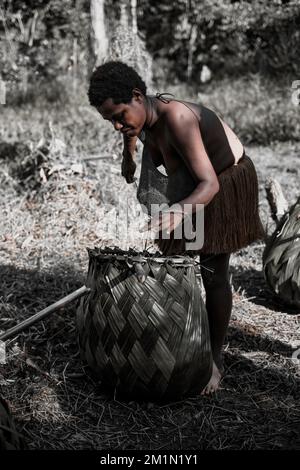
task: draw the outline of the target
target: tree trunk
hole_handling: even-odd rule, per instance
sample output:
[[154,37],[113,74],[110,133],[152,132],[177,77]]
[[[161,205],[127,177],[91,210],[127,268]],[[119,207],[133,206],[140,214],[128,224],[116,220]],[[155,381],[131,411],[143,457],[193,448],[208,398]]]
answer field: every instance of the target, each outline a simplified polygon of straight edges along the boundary
[[[104,6],[105,0],[91,0],[91,21],[92,25],[91,30],[89,74],[95,67],[107,60],[119,60],[133,67],[142,77],[146,82],[151,91],[152,91],[152,59],[143,42],[138,35],[137,14],[137,0],[121,0],[110,5],[106,18],[105,15]],[[109,25],[107,29],[105,25]]]
[[108,47],[109,43],[106,30],[105,23],[104,0],[91,0],[91,6],[90,10],[91,14],[91,43],[93,67],[99,65],[104,62],[107,56],[108,52]]

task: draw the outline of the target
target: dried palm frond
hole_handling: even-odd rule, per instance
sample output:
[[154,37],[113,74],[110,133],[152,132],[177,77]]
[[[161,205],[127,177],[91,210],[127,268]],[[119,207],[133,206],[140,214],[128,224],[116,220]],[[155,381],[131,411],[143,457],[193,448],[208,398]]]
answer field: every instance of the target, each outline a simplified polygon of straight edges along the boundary
[[283,217],[277,227],[267,244],[263,256],[263,262],[265,278],[272,290],[286,303],[295,306],[300,307],[300,197],[291,208]]
[[89,270],[86,284],[91,289],[90,293],[81,299],[77,315],[80,345],[83,358],[105,386],[131,397],[157,399],[172,399],[201,391],[210,378],[212,363],[207,315],[195,269],[195,262],[192,258],[177,256],[168,258],[143,252],[112,250],[108,248],[89,250]]

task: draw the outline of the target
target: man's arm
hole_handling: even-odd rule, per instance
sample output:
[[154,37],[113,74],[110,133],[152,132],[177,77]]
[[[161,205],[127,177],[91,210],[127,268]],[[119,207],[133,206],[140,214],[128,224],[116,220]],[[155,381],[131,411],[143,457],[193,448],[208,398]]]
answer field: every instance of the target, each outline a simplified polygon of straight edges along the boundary
[[130,137],[125,134],[123,136],[123,155],[130,156],[133,158],[134,158],[136,150],[137,136]]
[[121,173],[125,178],[127,183],[134,183],[134,175],[136,168],[136,164],[134,160],[135,156],[136,148],[137,137],[132,137],[123,135],[123,139],[124,145],[122,154],[123,156],[121,167]]
[[180,110],[174,112],[169,114],[167,124],[169,138],[173,146],[180,155],[194,177],[198,184],[193,192],[179,203],[181,205],[188,204],[192,204],[192,212],[196,211],[196,204],[202,204],[207,205],[219,191],[219,184],[217,176],[206,152],[202,138],[198,122],[195,116],[193,116]]
[[[155,215],[147,225],[147,229],[157,229],[159,233],[164,229],[168,234],[172,231],[182,222],[184,215],[188,215],[190,211],[197,212],[197,204],[202,204],[205,206],[212,200],[219,190],[219,184],[217,176],[206,152],[196,116],[192,116],[179,110],[172,110],[168,116],[166,121],[169,140],[171,144],[183,160],[198,184],[192,193],[184,199],[169,207],[165,215],[160,213],[156,218]],[[178,213],[178,204],[182,208]],[[191,206],[186,207],[187,203]]]

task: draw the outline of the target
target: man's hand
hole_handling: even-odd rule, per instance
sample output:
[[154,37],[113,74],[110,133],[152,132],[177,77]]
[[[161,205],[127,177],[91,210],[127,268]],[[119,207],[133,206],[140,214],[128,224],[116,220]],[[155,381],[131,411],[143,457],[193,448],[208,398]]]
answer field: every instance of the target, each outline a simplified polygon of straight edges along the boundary
[[121,167],[121,173],[123,177],[125,177],[127,183],[129,184],[134,182],[135,180],[134,176],[136,169],[136,164],[133,159],[132,155],[126,152],[127,153],[123,153],[123,157]]
[[161,211],[154,215],[149,222],[140,228],[140,232],[149,231],[156,231],[156,236],[159,236],[159,233],[165,232],[167,236],[176,229],[176,227],[180,225],[183,221],[186,216],[190,216],[182,210],[175,208],[170,207],[166,210],[161,212]]

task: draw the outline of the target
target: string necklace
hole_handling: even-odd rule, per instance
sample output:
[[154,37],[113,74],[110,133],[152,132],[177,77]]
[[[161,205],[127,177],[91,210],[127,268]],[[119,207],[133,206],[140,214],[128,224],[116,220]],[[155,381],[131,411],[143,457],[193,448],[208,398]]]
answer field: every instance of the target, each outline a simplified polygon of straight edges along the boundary
[[155,97],[164,103],[169,103],[171,100],[167,98],[164,97],[164,95],[174,96],[173,94],[169,93],[161,93],[157,92],[155,96],[146,96],[146,98],[148,106],[149,107],[151,108],[151,115],[149,120],[149,124],[145,125],[144,126],[144,130],[148,130],[149,129],[152,127],[152,123],[154,111],[154,103],[153,101]]
[[148,105],[148,109],[149,107],[151,111],[151,115],[149,121],[149,123],[148,124],[144,126],[146,130],[151,128],[152,120],[153,120],[154,106],[152,99],[152,97],[148,96],[146,96],[147,103]]

